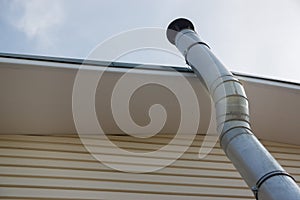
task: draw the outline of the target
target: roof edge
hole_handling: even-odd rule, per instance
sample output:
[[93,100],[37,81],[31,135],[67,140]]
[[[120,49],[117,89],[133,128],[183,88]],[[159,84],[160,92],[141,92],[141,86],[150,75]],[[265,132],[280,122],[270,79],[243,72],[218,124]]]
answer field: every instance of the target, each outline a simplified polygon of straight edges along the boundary
[[[77,65],[85,64],[93,66],[104,66],[129,69],[134,68],[144,69],[159,70],[169,71],[170,69],[175,70],[179,72],[194,73],[192,69],[187,67],[173,66],[168,65],[146,64],[132,63],[122,62],[106,61],[90,60],[75,58],[70,58],[62,57],[48,56],[34,55],[26,54],[4,53],[0,52],[0,58],[25,59],[23,60],[40,61],[57,63],[74,64],[79,64]],[[258,80],[278,83],[291,85],[296,86],[300,86],[300,83],[272,78],[265,77],[236,72],[231,71],[234,75],[243,78],[257,79]]]

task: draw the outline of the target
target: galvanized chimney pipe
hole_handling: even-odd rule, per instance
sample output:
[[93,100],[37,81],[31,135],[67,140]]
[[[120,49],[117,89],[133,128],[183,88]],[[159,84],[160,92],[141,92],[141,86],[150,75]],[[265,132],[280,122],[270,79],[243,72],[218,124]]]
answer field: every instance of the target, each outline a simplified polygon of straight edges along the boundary
[[287,173],[258,140],[254,135],[251,130],[249,119],[248,100],[242,85],[226,68],[214,55],[207,44],[201,40],[195,31],[192,23],[186,19],[181,18],[173,21],[169,26],[167,32],[167,37],[170,42],[175,45],[184,56],[186,60],[187,64],[189,64],[205,86],[210,94],[215,105],[220,144],[227,156],[231,161],[254,193],[256,199],[263,200],[300,200],[300,190],[292,176]]

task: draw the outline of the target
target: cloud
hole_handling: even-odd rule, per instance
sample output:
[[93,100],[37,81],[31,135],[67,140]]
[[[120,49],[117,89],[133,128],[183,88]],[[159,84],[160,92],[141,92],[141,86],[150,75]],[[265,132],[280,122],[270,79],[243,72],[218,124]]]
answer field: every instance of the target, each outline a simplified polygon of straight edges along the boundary
[[[0,49],[10,49],[6,46],[10,45],[13,50],[19,52],[70,57],[79,57],[84,58],[96,45],[121,32],[137,28],[148,27],[158,27],[165,28],[169,22],[178,17],[187,17],[193,21],[197,31],[210,46],[216,55],[232,70],[287,79],[299,80],[299,62],[300,42],[299,38],[300,32],[300,23],[299,0],[277,1],[244,1],[234,0],[222,1],[214,0],[210,1],[200,0],[167,0],[161,1],[157,0],[147,1],[134,0],[126,1],[112,0],[108,1],[90,0],[85,1],[79,0],[0,0],[0,20],[1,34],[8,34],[1,38],[8,45],[0,45]],[[157,54],[162,56],[160,61],[172,62],[163,54]],[[138,58],[135,62],[144,62]]]
[[20,31],[24,33],[28,38],[32,40],[36,40],[38,46],[45,47],[52,46],[53,40],[54,39],[53,35],[55,31],[63,24],[64,20],[63,4],[57,0],[48,1],[34,0],[15,0],[11,1],[8,7],[8,11],[11,17],[8,19],[11,25],[12,25]]

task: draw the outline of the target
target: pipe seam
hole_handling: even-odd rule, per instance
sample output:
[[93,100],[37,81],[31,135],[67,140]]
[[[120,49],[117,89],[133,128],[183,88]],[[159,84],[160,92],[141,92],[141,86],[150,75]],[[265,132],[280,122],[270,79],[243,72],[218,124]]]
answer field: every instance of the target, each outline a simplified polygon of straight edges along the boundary
[[187,63],[188,64],[187,56],[190,49],[194,46],[198,44],[203,45],[210,49],[210,47],[204,42],[196,42],[192,44],[193,45],[188,46],[184,53],[183,53],[185,60]]
[[[241,83],[242,86],[242,83],[236,78],[231,75],[224,75],[220,76],[212,82],[212,83],[209,88],[209,91],[215,90],[213,89],[216,88],[221,84],[224,82],[229,81],[235,81]],[[217,81],[219,80],[221,79],[221,81]]]
[[[250,134],[248,131],[248,134],[253,135],[252,131],[251,130],[249,126],[249,128],[244,126],[235,126],[237,127],[233,127],[228,130],[227,130],[219,136],[220,144],[220,145],[222,148],[222,150],[224,146],[223,145],[223,139],[226,137],[223,137],[231,131],[235,129],[242,129],[242,131],[248,130],[249,132],[250,130]],[[226,147],[228,145],[227,143]],[[234,137],[233,135],[232,137]],[[230,141],[232,141],[231,139]]]

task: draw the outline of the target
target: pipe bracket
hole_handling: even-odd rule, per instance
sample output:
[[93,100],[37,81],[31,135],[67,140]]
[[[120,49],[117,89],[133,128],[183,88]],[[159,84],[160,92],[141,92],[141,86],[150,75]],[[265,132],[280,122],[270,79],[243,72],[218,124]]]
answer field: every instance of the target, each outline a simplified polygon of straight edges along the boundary
[[296,183],[296,180],[288,173],[284,171],[278,170],[274,170],[276,171],[272,171],[267,173],[260,178],[257,182],[255,186],[251,187],[251,189],[255,196],[256,200],[258,200],[258,195],[259,189],[263,183],[269,179],[270,178],[276,176],[287,176],[294,180]]

